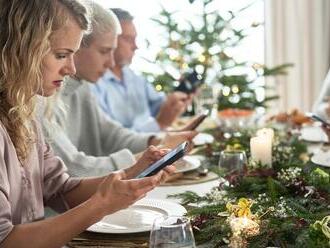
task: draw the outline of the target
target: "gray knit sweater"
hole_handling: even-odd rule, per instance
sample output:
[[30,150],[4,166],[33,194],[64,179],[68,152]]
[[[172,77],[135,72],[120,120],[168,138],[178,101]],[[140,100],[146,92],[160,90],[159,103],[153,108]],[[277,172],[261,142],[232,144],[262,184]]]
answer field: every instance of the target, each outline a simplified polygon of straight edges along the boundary
[[[50,143],[56,154],[62,158],[67,166],[70,174],[74,176],[94,176],[105,175],[114,170],[129,167],[136,161],[132,153],[140,152],[146,149],[148,141],[152,134],[139,134],[123,127],[118,123],[109,119],[102,111],[99,107],[94,97],[90,92],[88,82],[78,80],[71,78],[67,78],[65,87],[59,96],[64,103],[66,108],[66,115],[55,106],[55,112],[57,123],[62,127],[51,134],[52,142]],[[45,130],[49,132],[48,125],[43,125]]]

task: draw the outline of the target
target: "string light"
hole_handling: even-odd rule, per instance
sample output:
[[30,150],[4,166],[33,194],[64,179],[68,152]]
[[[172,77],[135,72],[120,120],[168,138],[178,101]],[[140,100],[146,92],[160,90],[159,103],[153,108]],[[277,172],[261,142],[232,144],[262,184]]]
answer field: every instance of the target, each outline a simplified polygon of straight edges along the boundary
[[157,84],[155,88],[157,91],[162,91],[163,87],[161,86],[163,85]]
[[172,54],[169,55],[169,57],[171,60],[175,60],[177,57],[177,55],[176,55],[172,53]]
[[206,59],[205,55],[201,54],[198,58],[198,60],[199,62],[204,63]]
[[227,86],[224,86],[222,90],[223,97],[224,96],[229,96],[230,94],[231,89]]
[[187,63],[183,63],[181,67],[183,68],[181,69],[188,69],[189,67]]
[[233,85],[231,89],[234,94],[237,94],[239,91],[239,89],[237,85]]
[[202,74],[203,73],[205,69],[203,65],[197,65],[196,64],[195,69],[198,74]]

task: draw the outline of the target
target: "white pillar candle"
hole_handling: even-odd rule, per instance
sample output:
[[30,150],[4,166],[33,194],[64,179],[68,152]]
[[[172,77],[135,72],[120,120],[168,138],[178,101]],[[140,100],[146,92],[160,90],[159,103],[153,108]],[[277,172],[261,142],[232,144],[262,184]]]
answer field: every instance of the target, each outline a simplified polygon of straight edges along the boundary
[[269,137],[273,142],[274,134],[274,130],[270,128],[263,128],[259,130],[256,133],[257,136],[265,136]]
[[267,165],[265,166],[270,167],[272,166],[272,140],[270,136],[266,135],[262,135],[255,137],[251,138],[250,143],[250,145],[251,157],[253,161],[259,162],[263,165]]

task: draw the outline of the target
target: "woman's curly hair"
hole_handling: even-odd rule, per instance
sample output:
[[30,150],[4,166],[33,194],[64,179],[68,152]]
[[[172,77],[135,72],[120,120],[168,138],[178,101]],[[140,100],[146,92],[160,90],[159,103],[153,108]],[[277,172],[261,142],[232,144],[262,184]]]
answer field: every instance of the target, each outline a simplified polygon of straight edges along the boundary
[[0,111],[0,121],[7,131],[11,139],[16,150],[17,155],[22,164],[25,161],[35,138],[33,130],[31,126],[31,121],[34,117],[35,101],[36,95],[42,87],[43,80],[41,71],[43,59],[50,50],[50,38],[53,32],[57,30],[63,26],[69,18],[73,18],[78,23],[82,30],[89,30],[90,21],[88,8],[78,0],[0,0]]

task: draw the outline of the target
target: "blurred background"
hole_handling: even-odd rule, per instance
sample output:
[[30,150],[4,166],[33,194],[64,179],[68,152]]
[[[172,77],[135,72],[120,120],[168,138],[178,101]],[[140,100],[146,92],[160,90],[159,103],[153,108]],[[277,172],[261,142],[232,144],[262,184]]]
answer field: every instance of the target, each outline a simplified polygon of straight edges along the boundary
[[146,75],[148,80],[155,85],[156,89],[162,91],[172,91],[182,76],[193,71],[197,71],[206,91],[212,91],[212,96],[217,103],[219,110],[234,107],[244,109],[253,109],[267,107],[270,111],[285,110],[296,108],[306,111],[310,109],[318,93],[329,67],[330,41],[329,29],[330,19],[330,0],[235,0],[231,1],[221,0],[142,0],[138,1],[124,0],[116,2],[104,0],[94,0],[107,8],[122,8],[129,11],[135,18],[134,22],[138,33],[137,43],[139,48],[133,61],[132,68],[137,71]]

